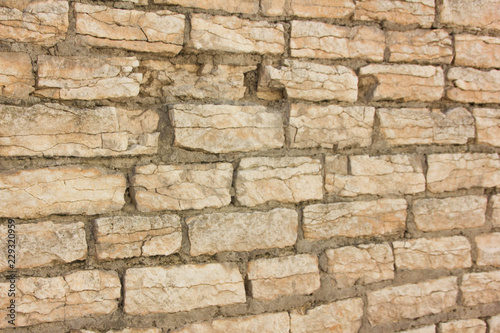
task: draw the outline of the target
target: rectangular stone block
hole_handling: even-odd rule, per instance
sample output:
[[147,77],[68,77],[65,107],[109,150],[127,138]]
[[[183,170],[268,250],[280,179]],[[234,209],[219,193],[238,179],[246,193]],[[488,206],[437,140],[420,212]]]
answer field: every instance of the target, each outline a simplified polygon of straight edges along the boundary
[[496,232],[492,233],[479,235],[475,237],[475,241],[477,248],[477,259],[476,263],[480,266],[500,266],[500,233]]
[[361,201],[311,205],[304,208],[303,215],[304,222],[303,229],[305,238],[315,240],[336,237],[351,237],[376,236],[401,232],[405,230],[407,202],[402,199],[380,199],[373,201]]
[[236,193],[236,197],[239,203],[246,206],[255,206],[272,201],[291,203],[312,200],[318,200],[323,198],[323,191],[322,166],[319,159],[307,157],[283,157],[279,158],[265,157],[251,157],[242,159],[239,165],[235,183]]
[[451,321],[444,323],[440,323],[438,326],[440,333],[486,333],[486,323],[479,319],[466,319],[462,320]]
[[367,293],[368,303],[367,313],[369,321],[373,325],[385,324],[406,319],[412,319],[452,310],[456,307],[456,300],[458,292],[457,282],[457,278],[452,276],[433,280],[429,280],[415,284],[409,284],[398,286],[394,286]]
[[168,55],[177,55],[182,48],[184,40],[185,15],[168,11],[146,12],[134,10],[113,9],[108,7],[75,3],[76,23],[76,33],[80,42],[85,45],[100,47],[108,47],[121,48],[134,51],[164,53]]
[[353,0],[317,0],[313,1],[305,0],[293,0],[289,1],[289,7],[285,5],[285,0],[261,0],[261,9],[264,15],[270,16],[287,15],[309,18],[347,18],[353,13],[355,5]]
[[387,108],[378,109],[377,114],[380,125],[380,133],[384,141],[391,146],[419,144],[466,144],[469,140],[475,138],[474,119],[468,110],[461,107],[457,107],[442,113],[439,109],[432,110],[421,108],[385,109]]
[[147,314],[160,313],[173,313],[211,306],[221,306],[246,302],[245,290],[242,277],[235,263],[211,263],[209,264],[192,264],[179,266],[132,268],[126,270],[125,277],[125,283],[124,310],[126,314],[143,316]]
[[101,260],[117,259],[144,256],[168,255],[176,252],[181,248],[182,236],[180,218],[175,215],[161,215],[159,216],[118,216],[99,218],[95,220],[96,250],[97,258]]
[[383,61],[385,46],[385,36],[383,31],[376,27],[363,26],[347,27],[331,25],[320,22],[306,21],[292,21],[291,26],[291,37],[290,44],[292,57],[339,59],[349,58],[362,59],[379,62]]
[[151,110],[128,110],[112,107],[101,107],[93,109],[82,109],[56,104],[48,103],[25,107],[0,105],[0,155],[7,156],[70,156],[87,157],[153,154],[157,152],[159,134],[157,130],[159,119],[158,114]]
[[417,228],[422,231],[435,231],[455,229],[459,229],[474,228],[483,226],[485,222],[485,218],[487,202],[487,198],[482,196],[465,196],[461,197],[455,197],[440,199],[431,198],[427,199],[418,199],[413,202],[412,211],[414,217],[414,221]]
[[465,274],[463,277],[460,289],[462,293],[462,301],[465,306],[475,306],[481,304],[491,303],[500,301],[500,271],[492,271],[490,272],[473,273]]
[[189,229],[190,249],[190,254],[193,256],[204,254],[213,254],[226,251],[237,251],[241,252],[250,251],[257,249],[276,248],[282,248],[294,245],[297,239],[298,215],[295,210],[280,208],[265,212],[229,213],[220,213],[206,214],[193,217],[186,220]]
[[477,135],[477,142],[481,144],[486,144],[497,147],[500,146],[500,109],[473,108],[473,113],[475,120]]
[[462,26],[476,30],[479,28],[492,29],[500,30],[500,22],[497,14],[500,10],[500,3],[496,0],[477,0],[473,1],[451,0],[443,0],[442,4],[439,6],[438,17],[440,23],[451,26]]
[[468,153],[462,154],[459,153],[455,154],[432,154],[427,157],[428,168],[427,173],[427,189],[432,192],[436,193],[448,191],[454,191],[462,188],[466,189],[476,187],[494,187],[500,185],[500,159],[497,154],[475,153]]
[[491,220],[494,227],[500,227],[500,195],[495,195],[491,197],[491,200],[493,203]]
[[213,164],[159,165],[151,164],[136,167],[134,173],[131,178],[132,194],[138,210],[144,212],[167,210],[201,209],[207,207],[220,207],[228,205],[232,199],[230,194],[233,172],[233,166],[229,163],[215,163]]
[[160,4],[179,5],[185,7],[192,7],[205,9],[210,10],[222,10],[231,13],[257,14],[259,7],[259,0],[154,0],[154,4]]
[[0,3],[0,39],[9,42],[20,42],[37,44],[48,47],[56,44],[56,43],[65,39],[69,24],[68,14],[69,10],[69,6],[68,1],[56,0],[17,0],[11,1],[7,0]]
[[[122,330],[111,330],[105,332],[107,333],[162,333],[162,329],[160,328],[126,328]],[[97,333],[104,332],[105,331],[76,330],[71,330],[70,333]]]
[[480,36],[465,34],[455,35],[455,51],[456,49],[455,65],[485,68],[496,67],[500,67],[500,38],[496,37]]
[[48,56],[42,55],[38,57],[38,78],[36,94],[43,97],[66,100],[71,99],[88,100],[112,98],[134,97],[138,95],[139,91],[139,86],[142,79],[142,74],[133,72],[140,65],[135,57],[70,57]]
[[250,288],[254,299],[268,301],[281,296],[293,295],[310,294],[320,288],[320,278],[317,257],[309,254],[300,254],[298,255],[268,259],[264,258],[251,261],[248,263],[247,276],[250,283]]
[[488,320],[488,325],[490,329],[489,333],[499,333],[500,331],[500,315],[495,315],[497,316],[494,316],[489,319]]
[[280,23],[270,23],[266,21],[251,21],[232,16],[213,16],[205,14],[193,14],[191,18],[191,29],[188,47],[196,50],[209,51],[207,50],[241,53],[282,54],[285,49],[284,25]]
[[394,278],[394,258],[391,247],[387,242],[380,244],[364,244],[357,246],[348,246],[335,249],[329,249],[325,251],[327,258],[327,272],[331,274],[336,288],[345,288],[353,286],[356,284],[363,285],[377,282]]
[[359,72],[360,78],[360,89],[366,90],[365,98],[371,101],[389,100],[402,101],[420,101],[427,102],[440,100],[444,92],[444,74],[441,67],[413,65],[405,64],[390,65],[376,64],[371,64],[361,68]]
[[422,27],[429,28],[431,27],[434,21],[435,13],[435,0],[360,0],[356,2],[354,19],[357,20],[369,21],[373,20],[378,21],[386,21],[390,23],[401,25],[406,25],[417,24]]
[[177,104],[169,107],[170,120],[174,131],[174,146],[196,150],[200,150],[213,153],[226,153],[238,151],[266,150],[283,147],[284,139],[283,119],[281,114],[263,106],[214,105],[210,104],[199,105],[191,104]]
[[[35,80],[32,71],[31,59],[27,53],[17,52],[0,52],[0,96],[11,98],[26,99],[29,97],[30,93],[34,91]],[[0,23],[0,32],[2,26]]]
[[471,68],[452,67],[448,72],[447,77],[453,87],[447,91],[447,97],[454,101],[466,103],[497,103],[500,99],[500,70],[496,70],[484,71]]
[[0,172],[0,216],[25,219],[36,218],[53,214],[92,215],[112,212],[121,209],[125,203],[124,196],[126,188],[126,179],[123,174],[114,173],[107,169],[95,167],[62,166],[57,167]]

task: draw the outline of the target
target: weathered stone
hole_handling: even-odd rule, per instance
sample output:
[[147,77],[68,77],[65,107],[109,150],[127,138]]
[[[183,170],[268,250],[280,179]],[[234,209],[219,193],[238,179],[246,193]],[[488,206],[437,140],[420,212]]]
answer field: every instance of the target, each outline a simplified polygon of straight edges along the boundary
[[292,60],[285,60],[283,66],[279,69],[268,65],[262,67],[259,79],[258,88],[259,92],[268,93],[284,90],[289,98],[294,98],[313,101],[334,100],[353,102],[357,100],[358,84],[358,80],[356,74],[351,69],[344,66],[331,66],[308,62]]
[[294,245],[297,237],[298,219],[298,215],[296,211],[289,209],[279,208],[266,212],[232,213],[217,213],[201,215],[187,219],[187,223],[189,230],[189,237],[191,245],[190,250],[190,254],[194,256],[202,254],[213,254],[225,251],[251,251],[256,249],[277,248],[281,248]]
[[309,254],[299,254],[299,255],[267,259],[259,259],[248,262],[247,276],[250,283],[253,298],[255,299],[268,301],[281,296],[303,294],[310,294],[320,288],[320,278],[317,257]]
[[466,306],[473,306],[481,304],[496,302],[500,302],[500,271],[491,271],[493,272],[472,273],[464,275],[462,281],[460,288],[462,293],[463,304]]
[[432,154],[428,156],[427,185],[428,190],[435,193],[447,191],[453,191],[461,188],[484,187],[494,187],[500,185],[500,159],[497,154],[474,153],[456,154]]
[[92,167],[63,166],[57,167],[12,171],[0,173],[0,216],[26,218],[36,218],[53,214],[93,215],[111,212],[121,209],[125,203],[124,196],[126,185],[126,180],[123,174],[113,173],[107,169]]
[[162,4],[179,5],[185,7],[194,7],[211,10],[221,10],[232,13],[257,14],[259,7],[259,0],[193,0],[154,0],[154,4]]
[[317,159],[306,157],[284,157],[280,158],[260,157],[251,157],[242,159],[239,165],[235,184],[237,200],[243,205],[248,206],[254,206],[272,201],[276,201],[288,203],[319,199],[323,198],[322,186],[323,186],[321,162]]
[[476,244],[478,253],[477,261],[477,265],[482,266],[500,266],[500,233],[496,233],[484,234],[476,236],[475,239]]
[[420,108],[388,109],[378,109],[377,113],[380,123],[380,133],[384,140],[390,145],[433,144],[466,144],[469,139],[475,138],[474,119],[467,109],[458,107],[443,113],[439,110],[432,110]]
[[284,26],[280,23],[270,23],[266,21],[253,21],[241,19],[233,16],[213,16],[205,14],[193,14],[191,20],[191,26],[190,39],[188,45],[192,49],[205,51],[209,50],[231,52],[271,54],[282,54],[285,49]]
[[483,28],[500,30],[500,22],[497,14],[500,10],[500,3],[496,0],[476,0],[472,1],[452,0],[443,0],[442,4],[438,7],[439,9],[438,17],[440,22],[446,25],[455,26],[465,26],[474,29]]
[[453,49],[451,37],[445,30],[434,30],[418,29],[418,30],[399,32],[401,31],[387,31],[387,46],[389,49],[389,61],[394,62],[424,62],[432,64],[451,63],[453,56]]
[[493,198],[491,199],[493,203],[491,220],[494,227],[500,227],[500,195],[496,195],[491,197]]
[[373,325],[395,322],[405,319],[412,319],[451,310],[456,307],[456,300],[458,292],[456,277],[446,277],[438,279],[429,280],[415,284],[410,284],[390,287],[367,293],[368,307],[367,312],[370,323]]
[[326,250],[326,254],[328,261],[328,273],[331,273],[335,283],[335,287],[342,288],[350,287],[356,284],[368,284],[394,278],[394,257],[390,246],[387,242],[382,244],[363,244],[356,247],[350,246]]
[[215,153],[225,153],[237,151],[245,151],[264,150],[283,147],[284,139],[283,119],[280,113],[274,112],[263,106],[212,105],[212,104],[197,105],[193,104],[176,104],[169,108],[171,123],[174,130],[174,145],[190,149],[200,149],[204,151]]
[[142,52],[159,52],[174,55],[181,51],[184,40],[185,15],[168,11],[148,12],[133,10],[114,9],[104,6],[99,6],[75,3],[76,23],[76,32],[80,42],[86,45],[101,47],[113,47]]
[[439,324],[438,327],[440,333],[486,333],[486,323],[479,319],[467,319],[463,320],[458,320]]
[[455,36],[455,51],[456,49],[455,65],[487,68],[492,67],[500,67],[500,38],[496,37],[480,36],[465,34]]
[[[105,332],[107,333],[162,333],[162,329],[160,328],[126,328],[122,330],[111,330]],[[98,331],[82,330],[71,330],[70,333],[99,333]]]
[[436,231],[454,229],[474,228],[483,226],[485,222],[485,218],[487,202],[487,198],[480,196],[464,196],[462,197],[455,197],[440,199],[431,198],[427,199],[418,199],[413,202],[412,212],[414,217],[414,221],[418,229],[424,231]]
[[180,222],[180,218],[175,215],[161,215],[148,217],[144,216],[118,216],[101,218],[95,219],[96,249],[97,257],[101,260],[144,256],[167,255],[177,252],[180,249],[182,240],[182,234]]
[[435,0],[358,0],[356,4],[354,19],[359,20],[368,20],[385,21],[401,25],[406,25],[417,24],[423,27],[430,28],[434,22],[435,10]]
[[144,315],[152,313],[170,313],[184,311],[211,306],[219,306],[240,303],[244,303],[246,299],[243,280],[236,263],[212,263],[210,264],[193,264],[179,266],[134,268],[126,269],[124,286],[125,284],[124,309],[125,313],[135,315]]
[[500,333],[500,315],[495,315],[497,316],[492,317],[488,320],[489,332],[492,333]]
[[452,84],[452,88],[447,91],[447,97],[452,100],[467,103],[497,103],[500,99],[500,70],[483,71],[471,68],[452,67],[448,72],[447,77]]
[[407,330],[399,332],[400,333],[436,333],[436,327],[433,325],[429,326],[426,326],[414,329]]
[[477,139],[478,143],[482,144],[486,144],[498,147],[500,146],[500,109],[473,108],[473,113],[475,120],[477,135]]
[[311,205],[304,208],[304,226],[303,224],[304,236],[307,239],[324,239],[334,237],[352,237],[373,236],[391,234],[404,231],[405,227],[407,203],[402,199],[380,199],[375,201],[361,201]]
[[309,333],[327,331],[333,332],[354,333],[358,332],[362,324],[363,308],[363,302],[361,298],[353,298],[351,299],[343,300],[332,303],[319,306],[308,310],[305,314],[301,313],[297,310],[293,310],[290,314],[291,320],[291,333]]
[[51,46],[65,39],[69,24],[68,14],[69,10],[69,6],[68,1],[56,0],[15,0],[13,1],[5,0],[0,3],[0,39],[12,42],[22,42],[38,44],[45,46]]
[[135,57],[68,57],[48,56],[42,55],[38,57],[38,88],[34,93],[44,97],[60,99],[76,99],[87,100],[126,97],[133,97],[138,95],[139,91],[139,86],[142,79],[142,74],[132,72],[140,64]]
[[323,18],[347,18],[353,13],[355,5],[353,0],[317,0],[313,1],[307,0],[291,0],[289,8],[285,6],[285,0],[261,0],[261,8],[264,15],[272,16],[283,15],[291,15],[300,17]]
[[296,57],[321,58],[337,59],[352,58],[356,58],[379,62],[383,61],[385,46],[385,36],[383,31],[378,28],[366,26],[347,27],[331,25],[320,22],[306,21],[292,21],[291,28],[291,56]]
[[360,86],[368,92],[366,98],[371,101],[388,100],[411,101],[435,101],[442,98],[444,91],[444,75],[441,67],[412,65],[405,64],[393,65],[371,64],[360,69]]
[[41,104],[30,107],[23,107],[0,105],[0,155],[9,156],[75,156],[84,157],[153,154],[157,152],[159,134],[156,130],[158,126],[159,118],[158,114],[151,110],[128,110],[112,107],[103,107],[92,109],[82,109],[56,104]]
[[[35,80],[32,71],[31,59],[27,53],[15,52],[0,52],[0,96],[21,99],[26,99],[29,97],[30,93],[34,91]],[[1,17],[1,7],[0,9],[0,19]],[[0,32],[2,26],[0,23]]]

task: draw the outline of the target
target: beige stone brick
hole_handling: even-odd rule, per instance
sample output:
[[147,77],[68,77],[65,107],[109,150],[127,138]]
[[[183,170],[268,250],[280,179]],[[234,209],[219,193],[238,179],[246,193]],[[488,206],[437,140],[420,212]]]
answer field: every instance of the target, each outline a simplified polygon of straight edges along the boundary
[[251,251],[256,249],[277,248],[282,248],[294,245],[297,239],[298,215],[296,211],[290,209],[278,208],[267,212],[229,213],[217,213],[200,215],[192,218],[188,218],[186,222],[189,229],[189,237],[191,246],[190,250],[190,254],[194,256],[202,254],[213,254],[225,251]]
[[497,316],[494,316],[489,319],[488,320],[488,324],[490,331],[488,332],[493,333],[499,333],[500,331],[500,315],[495,315]]
[[500,67],[500,38],[496,37],[480,36],[465,34],[455,35],[455,51],[456,49],[455,65],[486,68],[493,67]]
[[467,319],[463,320],[457,320],[439,324],[438,327],[440,333],[486,333],[486,323],[479,319]]
[[192,264],[179,266],[132,268],[126,269],[124,286],[125,284],[124,309],[125,313],[132,315],[143,315],[155,313],[173,313],[211,306],[220,306],[240,303],[244,303],[246,299],[244,286],[242,277],[235,263],[211,263],[209,264]]
[[498,147],[500,144],[500,109],[473,108],[473,113],[475,120],[476,127],[477,133],[477,142],[481,144],[486,144]]
[[268,301],[281,296],[306,294],[310,294],[320,288],[320,278],[317,257],[309,254],[300,254],[298,255],[268,259],[257,259],[249,262],[247,273],[253,298],[260,300]]
[[222,10],[231,13],[256,14],[259,9],[259,0],[152,0],[156,4],[160,4],[179,5],[185,7],[193,7],[211,10]]
[[[107,333],[162,333],[162,329],[160,328],[126,328],[122,330],[111,330],[105,332]],[[71,330],[70,333],[96,333],[103,332],[105,331],[100,331],[80,330]]]
[[[29,97],[30,93],[34,91],[35,80],[32,71],[31,59],[27,53],[17,52],[0,52],[0,96],[5,97],[22,99],[26,99]],[[0,26],[0,32],[1,30],[1,24]]]
[[416,1],[412,0],[358,0],[356,4],[354,19],[359,20],[368,20],[385,21],[401,25],[406,25],[417,24],[423,27],[430,28],[434,22],[435,10],[435,0],[420,0]]
[[477,0],[473,1],[451,0],[443,0],[443,4],[439,6],[438,19],[441,23],[451,26],[463,26],[474,29],[483,28],[500,30],[500,22],[497,14],[500,10],[500,3],[496,0]]
[[436,327],[433,325],[429,325],[431,326],[426,326],[414,329],[407,330],[398,332],[401,333],[436,333]]
[[471,68],[465,68],[455,67],[448,70],[447,79],[452,83],[452,88],[447,91],[447,97],[454,101],[466,103],[497,103],[500,99],[500,70],[483,71]]
[[500,233],[496,232],[496,233],[485,234],[479,235],[475,237],[475,241],[477,248],[478,254],[477,261],[477,265],[482,266],[500,266]]
[[492,218],[491,216],[492,223],[494,227],[500,227],[500,195],[493,195],[491,199],[493,203],[492,212]]
[[308,18],[347,18],[353,14],[355,6],[353,0],[317,0],[313,1],[307,0],[291,0],[289,7],[285,6],[285,0],[261,0],[261,7],[263,14],[268,16],[287,15],[291,15]]
[[462,298],[464,306],[473,306],[481,304],[496,302],[500,301],[500,271],[491,271],[493,272],[472,273],[464,275],[462,281],[460,288],[462,293]]

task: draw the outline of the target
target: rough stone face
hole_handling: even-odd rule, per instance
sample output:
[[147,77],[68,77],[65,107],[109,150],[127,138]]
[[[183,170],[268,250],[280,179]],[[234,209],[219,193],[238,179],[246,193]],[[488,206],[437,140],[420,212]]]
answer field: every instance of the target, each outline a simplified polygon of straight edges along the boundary
[[477,139],[478,143],[491,145],[496,147],[500,146],[500,109],[496,109],[474,108],[473,113],[475,120],[476,127],[477,133]]
[[496,37],[480,36],[465,34],[455,36],[455,46],[456,52],[455,65],[487,68],[492,67],[500,67],[500,38]]
[[500,99],[500,70],[491,70],[487,72],[471,68],[466,68],[454,67],[449,70],[447,76],[453,87],[447,91],[447,96],[450,100],[467,103],[497,103]]
[[141,93],[154,97],[166,97],[168,101],[176,98],[187,99],[201,99],[238,100],[243,98],[246,90],[244,83],[244,73],[257,69],[256,66],[217,65],[207,64],[175,64],[169,61],[157,60],[146,60],[141,62],[141,66],[145,71],[143,82],[141,86]]
[[461,188],[484,187],[492,187],[500,185],[500,159],[497,154],[474,153],[456,154],[432,154],[428,156],[427,185],[428,190],[435,193],[447,191],[453,191]]
[[191,27],[190,38],[188,46],[196,50],[201,50],[205,51],[209,50],[231,52],[251,53],[270,54],[282,54],[285,49],[284,26],[280,23],[269,23],[265,21],[253,21],[241,19],[233,16],[213,16],[205,14],[193,14],[191,20]]
[[180,218],[175,215],[162,215],[149,217],[143,216],[118,216],[101,218],[95,219],[96,248],[97,258],[101,260],[136,257],[143,256],[168,255],[176,252],[181,248],[182,236]]
[[[105,333],[162,333],[162,329],[160,328],[126,328],[122,330],[110,330]],[[82,330],[71,330],[70,333],[99,333],[98,331]]]
[[496,195],[492,197],[493,207],[492,218],[491,216],[492,223],[494,227],[500,227],[500,195]]
[[490,329],[489,333],[499,333],[500,331],[500,315],[495,315],[497,316],[491,317],[488,321],[488,325]]
[[289,8],[285,6],[285,0],[261,0],[261,8],[264,15],[272,16],[283,15],[292,15],[300,17],[325,18],[346,18],[352,14],[355,6],[353,0],[317,0],[313,1],[305,0],[291,0]]
[[491,271],[493,272],[473,273],[463,275],[462,283],[460,287],[462,294],[463,304],[466,306],[473,306],[481,304],[496,302],[500,301],[500,271]]
[[231,163],[216,163],[213,164],[156,165],[152,164],[136,167],[134,174],[131,178],[132,191],[138,210],[145,212],[158,211],[167,209],[172,210],[201,209],[207,207],[221,207],[229,204],[231,200],[230,192],[233,173],[233,169]]
[[403,64],[397,65],[371,64],[360,69],[360,86],[369,92],[365,97],[371,101],[387,100],[410,101],[435,101],[442,98],[444,91],[444,76],[442,68],[431,66],[424,66]]
[[405,319],[411,319],[451,310],[456,307],[456,299],[458,292],[456,277],[446,277],[438,279],[429,280],[415,284],[410,284],[390,287],[367,293],[368,307],[367,312],[370,323],[373,325],[395,322]]
[[313,101],[334,100],[353,102],[357,100],[358,84],[358,80],[356,75],[351,69],[344,66],[331,66],[308,62],[293,60],[285,60],[283,66],[279,69],[268,65],[263,66],[259,78],[259,83],[258,88],[259,92],[270,94],[274,92],[284,90],[289,98]]
[[435,0],[358,0],[356,4],[354,19],[359,20],[368,20],[385,21],[396,24],[403,25],[417,24],[426,28],[430,28],[434,22],[435,10]]
[[418,229],[424,231],[436,231],[454,229],[474,228],[483,226],[485,222],[485,218],[487,202],[487,198],[480,196],[464,196],[462,197],[456,197],[440,199],[418,199],[413,202],[412,212],[414,217],[414,221]]
[[304,294],[310,294],[320,288],[320,278],[317,257],[309,254],[299,254],[299,255],[267,259],[259,259],[248,262],[247,274],[250,284],[253,298],[255,299],[268,301],[281,296]]
[[259,9],[259,0],[193,0],[153,0],[155,4],[162,4],[179,5],[185,7],[194,7],[211,10],[221,10],[231,13],[256,14]]
[[[27,53],[15,52],[0,52],[0,96],[21,99],[26,99],[29,97],[30,93],[34,91],[35,80],[32,71],[31,59]],[[0,32],[2,26],[0,23]],[[1,6],[0,8],[0,14],[1,12]]]
[[351,287],[356,284],[368,284],[394,278],[394,257],[390,246],[387,242],[382,244],[363,244],[356,247],[352,246],[343,247],[335,249],[329,249],[325,251],[328,261],[328,273],[332,274],[333,279],[336,287],[341,288]]
[[197,105],[191,104],[176,104],[171,107],[169,111],[175,138],[173,145],[190,149],[200,149],[204,151],[215,153],[227,153],[237,151],[245,151],[264,150],[283,147],[284,139],[283,119],[280,113],[274,112],[263,106],[212,105],[212,104]]
[[433,144],[466,144],[469,139],[475,138],[474,119],[467,109],[458,107],[443,113],[439,110],[432,110],[420,108],[386,109],[378,109],[377,113],[380,123],[380,133],[384,140],[390,145]]
[[68,14],[69,10],[69,6],[68,1],[56,0],[20,0],[8,1],[9,0],[0,2],[0,39],[11,42],[22,42],[38,44],[45,46],[51,46],[65,39],[69,24]]
[[467,319],[465,320],[459,320],[443,323],[441,323],[438,325],[440,333],[486,333],[486,323],[479,319]]
[[373,236],[397,233],[403,231],[405,227],[407,203],[402,199],[380,199],[375,201],[362,201],[312,205],[304,207],[304,226],[303,224],[304,236],[307,239],[324,239],[334,237],[352,237]]
[[321,174],[322,170],[321,162],[317,159],[306,157],[284,157],[280,158],[262,157],[251,157],[242,159],[239,165],[236,180],[236,198],[242,205],[249,206],[254,206],[272,201],[276,201],[288,203],[319,199],[323,199],[323,194],[322,190],[323,182]]
[[426,326],[415,329],[408,330],[399,332],[400,333],[436,333],[436,328],[433,324],[432,326]]
[[124,309],[125,313],[133,315],[144,315],[154,313],[170,313],[184,311],[211,306],[219,306],[246,302],[245,290],[242,277],[235,263],[212,263],[210,264],[192,264],[179,266],[134,268],[126,269],[124,286],[125,284]]
[[475,240],[477,247],[478,252],[477,265],[482,266],[500,266],[500,233],[496,232],[498,233],[494,233],[479,235],[475,237]]
[[75,7],[76,17],[76,31],[80,42],[86,45],[101,47],[114,47],[143,52],[159,52],[174,55],[181,51],[184,39],[185,16],[165,10],[156,12],[147,12],[132,10],[113,9],[105,6],[98,6],[76,3]]
[[500,22],[497,14],[500,10],[500,3],[495,0],[476,0],[472,2],[459,0],[443,0],[443,3],[439,7],[438,17],[440,22],[446,25],[457,26],[465,26],[474,29],[483,28],[500,30]]
[[42,55],[38,57],[38,82],[36,94],[45,97],[65,100],[70,99],[90,100],[99,99],[129,97],[137,96],[139,92],[139,86],[142,79],[142,74],[132,72],[140,64],[135,57],[68,57],[48,56]]
[[23,107],[0,105],[0,155],[9,156],[73,156],[86,157],[152,154],[157,153],[159,134],[156,130],[158,126],[159,118],[158,114],[151,110],[128,110],[112,107],[101,107],[93,109],[80,109],[51,103],[35,105],[31,107]]
[[451,38],[447,32],[439,29],[435,30],[418,29],[418,30],[399,32],[401,31],[389,31],[386,33],[387,39],[387,45],[389,49],[389,61],[394,62],[411,62],[418,61],[432,64],[451,63],[453,56],[453,48]]
[[328,331],[334,332],[355,333],[360,329],[362,323],[363,309],[363,302],[361,298],[354,298],[343,300],[328,304],[323,305],[310,309],[304,314],[294,309],[290,314],[291,322],[291,333],[302,333]]
[[291,26],[291,56],[296,57],[321,58],[337,59],[352,58],[356,58],[379,62],[383,61],[385,46],[385,36],[383,31],[378,28],[365,26],[347,27],[331,25],[320,22],[304,21],[292,21]]
[[36,218],[53,214],[93,215],[112,212],[121,209],[125,203],[124,194],[126,187],[126,179],[122,174],[112,173],[107,169],[92,167],[63,166],[58,167],[12,171],[0,173],[0,216],[26,218]]

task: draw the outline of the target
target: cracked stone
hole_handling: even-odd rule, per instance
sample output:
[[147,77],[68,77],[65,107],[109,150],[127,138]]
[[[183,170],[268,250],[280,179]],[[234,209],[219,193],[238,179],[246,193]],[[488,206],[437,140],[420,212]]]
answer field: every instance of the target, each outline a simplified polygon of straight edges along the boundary
[[488,324],[490,331],[488,332],[493,333],[500,333],[500,315],[497,315],[492,317],[488,320]]
[[162,4],[179,5],[185,7],[193,7],[211,10],[222,10],[231,13],[257,14],[259,7],[259,0],[154,0],[154,4]]
[[476,127],[477,133],[477,139],[478,143],[483,144],[487,144],[493,146],[500,147],[500,109],[473,108],[473,113],[475,120]]
[[452,83],[452,88],[447,91],[447,97],[454,101],[468,103],[497,103],[500,99],[500,70],[483,71],[471,68],[464,68],[454,67],[449,70],[447,76],[448,80]]
[[285,0],[261,0],[261,8],[264,15],[271,16],[286,15],[310,18],[327,18],[331,19],[336,18],[347,18],[353,14],[355,5],[353,0],[317,0],[313,1],[307,0],[290,0],[290,8],[285,7]]
[[430,325],[432,326],[426,326],[414,329],[402,331],[398,332],[400,333],[436,333],[436,329],[434,325]]
[[370,21],[370,20],[381,21],[385,21],[396,24],[405,25],[417,24],[422,27],[429,28],[431,27],[434,21],[435,13],[435,0],[357,0],[354,17],[355,20]]
[[496,0],[476,0],[472,2],[459,0],[443,0],[442,4],[438,7],[439,9],[438,17],[440,22],[446,25],[453,26],[463,26],[477,30],[480,28],[493,29],[500,30],[500,21],[497,14],[500,10],[500,3]]
[[496,232],[496,233],[485,234],[479,235],[475,237],[475,241],[477,246],[478,254],[477,261],[477,265],[482,266],[500,266],[500,233]]
[[498,37],[479,36],[466,34],[455,36],[455,46],[456,52],[455,65],[487,68],[492,67],[500,67],[500,38]]
[[[0,96],[21,99],[26,99],[29,97],[30,93],[34,91],[35,80],[32,71],[31,59],[27,53],[15,52],[0,52]],[[0,32],[1,30],[1,24],[0,26]]]
[[[105,332],[106,333],[162,333],[162,329],[160,328],[126,328],[122,330],[110,330]],[[103,332],[105,331],[100,331],[80,330],[71,330],[70,333],[96,333]]]
[[493,271],[489,272],[475,273],[464,274],[460,288],[462,293],[463,304],[466,306],[474,306],[481,304],[491,303],[500,301],[500,271]]
[[486,333],[486,324],[484,321],[477,319],[467,319],[465,320],[460,320],[452,321],[444,323],[439,323],[438,327],[440,333]]
[[500,227],[500,195],[493,195],[491,199],[493,203],[491,220],[494,227]]

